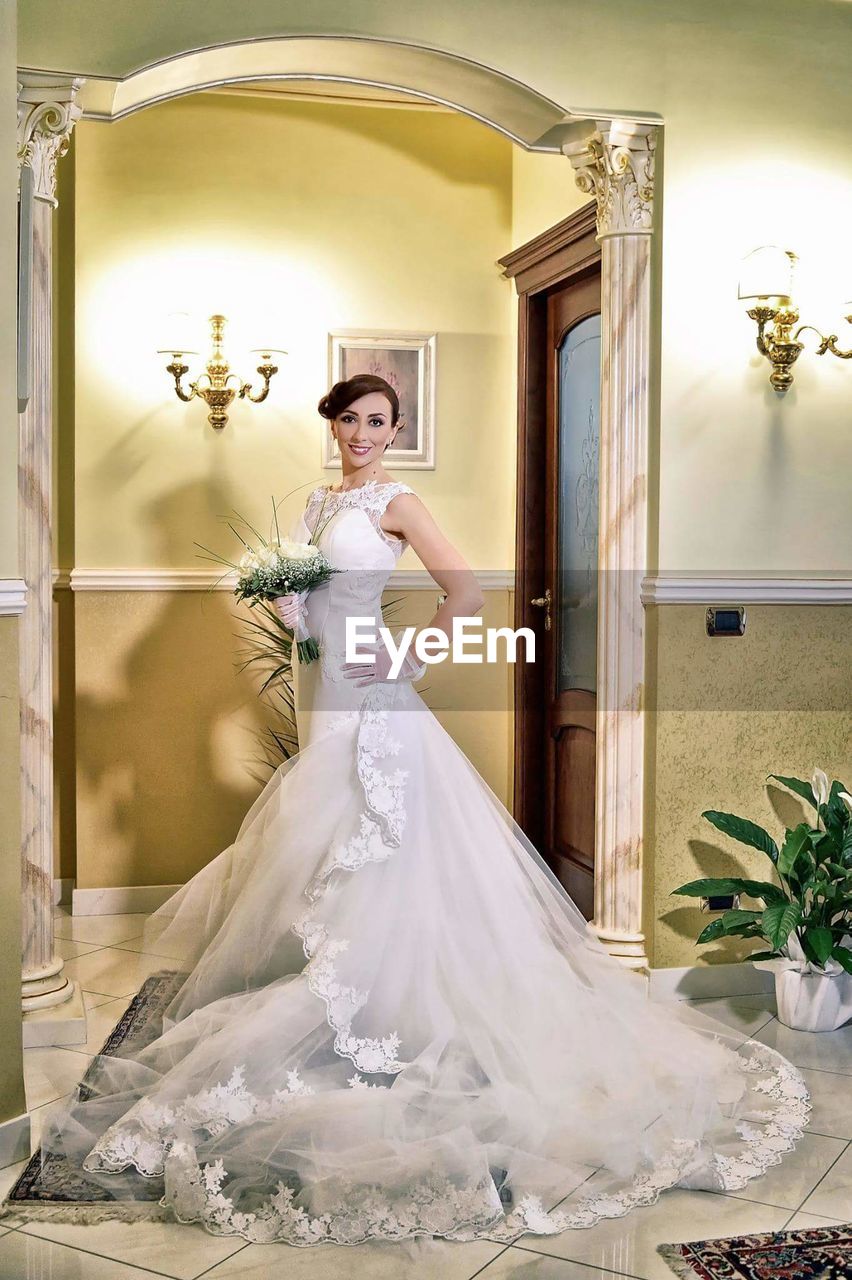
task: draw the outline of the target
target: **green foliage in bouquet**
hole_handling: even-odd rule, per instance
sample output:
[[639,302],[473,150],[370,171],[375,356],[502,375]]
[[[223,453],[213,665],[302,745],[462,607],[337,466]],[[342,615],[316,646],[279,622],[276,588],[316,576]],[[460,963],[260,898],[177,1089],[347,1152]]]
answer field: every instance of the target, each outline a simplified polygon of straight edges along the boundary
[[266,763],[273,768],[296,753],[299,748],[295,709],[292,661],[293,634],[283,623],[273,607],[264,603],[259,605],[254,614],[243,621],[245,646],[242,651],[238,671],[243,672],[250,668],[259,672],[263,678],[257,695],[268,702],[277,718],[277,727],[268,727],[265,731],[264,745],[267,752]]
[[769,775],[805,800],[815,811],[815,824],[803,822],[786,831],[780,848],[765,829],[750,821],[725,812],[709,810],[701,814],[719,830],[750,847],[761,850],[768,858],[779,883],[733,877],[696,879],[671,892],[692,897],[743,895],[764,903],[760,910],[728,910],[702,930],[696,942],[709,943],[724,937],[762,938],[771,949],[750,955],[749,959],[767,959],[786,954],[791,935],[796,938],[807,960],[821,968],[832,958],[847,972],[852,974],[852,949],[846,944],[852,927],[852,794],[837,779],[830,784],[824,771],[815,769],[810,783],[795,778]]
[[[237,563],[196,542],[206,558],[226,566],[238,575],[234,594],[237,600],[245,602],[252,608],[281,596],[309,591],[326,582],[338,571],[332,567],[324,553],[314,543],[312,534],[305,543],[281,538],[277,512],[278,504],[272,498],[274,534],[267,539],[243,517],[237,514],[237,520],[256,537],[258,546],[252,547],[229,520],[228,526],[246,550]],[[295,638],[299,661],[309,662],[319,658],[319,646],[301,623]],[[325,498],[319,512],[321,516]]]

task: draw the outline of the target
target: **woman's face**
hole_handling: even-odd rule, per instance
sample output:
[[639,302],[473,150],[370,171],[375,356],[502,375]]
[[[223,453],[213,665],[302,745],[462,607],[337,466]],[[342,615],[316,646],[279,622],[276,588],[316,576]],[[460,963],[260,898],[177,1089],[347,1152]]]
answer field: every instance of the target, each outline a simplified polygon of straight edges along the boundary
[[392,426],[392,410],[388,399],[380,392],[371,392],[354,401],[335,418],[334,428],[343,463],[354,469],[367,466],[380,460],[387,443],[393,440],[400,425]]

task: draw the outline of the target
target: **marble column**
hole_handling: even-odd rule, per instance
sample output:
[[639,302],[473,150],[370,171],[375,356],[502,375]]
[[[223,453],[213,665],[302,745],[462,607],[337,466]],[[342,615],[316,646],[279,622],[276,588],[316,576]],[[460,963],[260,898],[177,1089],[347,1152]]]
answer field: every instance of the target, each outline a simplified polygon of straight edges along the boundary
[[602,349],[599,494],[599,587],[596,792],[595,907],[592,928],[610,952],[630,968],[644,971],[648,965],[643,924],[643,814],[645,731],[645,637],[640,585],[647,568],[647,453],[648,447],[651,289],[650,277],[657,126],[626,121],[595,121],[596,128],[583,141],[566,143],[561,148],[572,162],[578,187],[595,197],[602,264]]
[[28,589],[19,634],[20,663],[23,973],[24,1045],[74,1043],[86,1038],[81,994],[63,972],[63,960],[55,950],[53,934],[53,788],[51,450],[53,421],[52,284],[52,215],[56,205],[56,161],[68,148],[71,132],[82,111],[76,101],[81,79],[18,71],[18,171],[27,165],[33,172],[32,370],[30,399],[19,420],[19,569]]

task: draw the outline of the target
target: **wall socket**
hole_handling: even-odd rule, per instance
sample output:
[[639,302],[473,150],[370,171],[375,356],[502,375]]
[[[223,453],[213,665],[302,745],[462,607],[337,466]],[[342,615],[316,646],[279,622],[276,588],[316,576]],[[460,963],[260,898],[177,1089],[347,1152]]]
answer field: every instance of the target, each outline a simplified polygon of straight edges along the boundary
[[740,894],[730,894],[707,897],[701,897],[699,900],[701,910],[707,912],[721,912],[739,909],[740,903]]

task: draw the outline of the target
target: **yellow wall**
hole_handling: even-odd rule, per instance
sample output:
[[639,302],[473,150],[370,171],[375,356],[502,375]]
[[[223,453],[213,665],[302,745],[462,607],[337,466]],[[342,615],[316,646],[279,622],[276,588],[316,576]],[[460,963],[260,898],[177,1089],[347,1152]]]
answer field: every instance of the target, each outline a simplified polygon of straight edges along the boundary
[[[655,799],[648,833],[653,853],[651,884],[653,953],[656,965],[687,965],[698,959],[694,940],[709,918],[684,898],[669,896],[678,885],[700,876],[739,875],[765,880],[769,866],[766,856],[722,835],[700,814],[707,809],[731,812],[761,824],[781,844],[785,829],[812,817],[813,811],[779,783],[767,781],[770,774],[810,779],[815,766],[852,786],[852,710],[850,694],[852,606],[748,606],[743,637],[707,637],[703,606],[678,605],[649,608],[649,634],[658,669],[651,725]],[[746,955],[754,946],[730,941],[699,949],[702,963],[728,961]]]
[[517,146],[512,149],[512,246],[517,247],[532,239],[589,202],[590,197],[578,188],[574,179],[574,171],[566,158],[557,154],[528,152]]
[[0,415],[0,578],[18,576],[17,525],[17,475],[18,429],[16,387],[17,350],[16,337],[17,249],[17,165],[15,157],[15,118],[16,100],[14,51],[16,20],[15,5],[0,2],[0,88],[3,106],[0,134],[3,146],[2,186],[3,198],[0,208],[0,364],[0,386],[2,393]]
[[[194,540],[226,551],[232,543],[222,521],[232,507],[268,525],[269,499],[305,485],[281,513],[300,511],[308,486],[330,478],[321,468],[319,398],[328,387],[327,332],[344,327],[437,332],[437,470],[409,474],[438,520],[477,568],[511,566],[513,541],[514,357],[509,330],[512,287],[494,263],[511,246],[511,144],[492,131],[456,114],[292,102],[220,94],[195,96],[157,107],[109,126],[83,121],[76,132],[77,208],[76,564],[83,566],[199,566]],[[219,310],[241,327],[261,329],[288,350],[267,403],[237,405],[224,432],[213,431],[200,404],[180,405],[156,350],[163,315],[173,308],[208,316]]]
[[[269,498],[301,488],[281,509],[287,527],[311,486],[339,475],[322,471],[317,400],[327,388],[328,329],[377,327],[437,332],[437,471],[397,472],[420,492],[448,534],[476,568],[511,569],[514,543],[514,290],[495,263],[512,245],[512,146],[503,137],[453,113],[291,102],[216,93],[184,99],[110,126],[85,121],[77,128],[59,236],[77,249],[75,281],[65,283],[63,315],[74,320],[74,383],[63,381],[64,465],[58,481],[59,505],[75,508],[60,519],[59,547],[64,567],[207,568],[195,555],[195,540],[230,555],[236,543],[223,522],[232,508],[267,524]],[[59,752],[60,814],[76,813],[76,880],[79,887],[182,882],[231,840],[268,771],[253,767],[264,722],[254,681],[235,672],[242,645],[234,605],[223,593],[63,592],[59,617],[76,666],[76,714],[70,720],[67,670],[59,705],[67,712]],[[237,406],[225,431],[214,433],[200,404],[180,405],[155,351],[159,318],[172,308],[237,317],[266,315],[287,355],[267,403]],[[424,696],[505,803],[511,793],[510,672],[483,670],[461,682],[433,667]],[[403,603],[404,621],[425,622],[437,608],[435,592],[411,592]],[[509,622],[507,591],[488,592],[487,617],[497,626]],[[61,825],[59,865],[72,875],[74,823]]]

